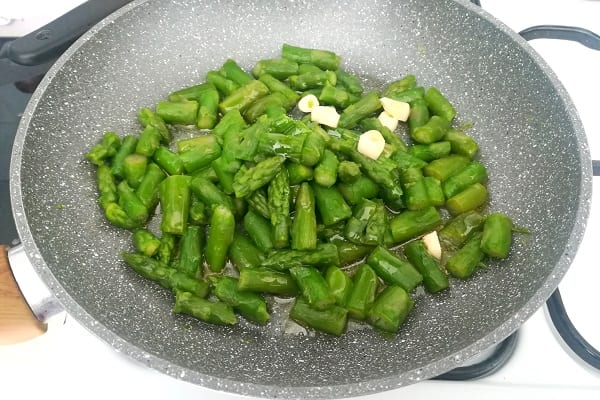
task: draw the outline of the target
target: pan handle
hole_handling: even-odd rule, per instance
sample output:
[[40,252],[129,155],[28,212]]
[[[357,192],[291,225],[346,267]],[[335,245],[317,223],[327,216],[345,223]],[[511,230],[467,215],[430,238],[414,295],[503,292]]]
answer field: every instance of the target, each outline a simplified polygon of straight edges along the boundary
[[15,280],[10,267],[8,258],[7,249],[4,245],[0,245],[0,299],[2,306],[0,309],[0,345],[17,343],[37,337],[46,332],[47,326],[36,318],[23,296]]
[[66,313],[56,298],[48,289],[37,275],[22,245],[16,246],[10,249],[0,244],[0,345],[17,343],[29,340],[41,335],[49,328],[64,324]]

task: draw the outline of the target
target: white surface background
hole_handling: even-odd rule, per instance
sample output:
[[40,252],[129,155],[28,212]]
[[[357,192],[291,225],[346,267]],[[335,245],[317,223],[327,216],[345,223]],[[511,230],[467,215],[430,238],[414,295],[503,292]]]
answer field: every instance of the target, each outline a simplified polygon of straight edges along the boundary
[[[170,398],[183,399],[213,399],[228,400],[249,398],[210,390],[179,381],[143,367],[117,353],[110,347],[93,336],[68,316],[66,323],[51,330],[44,336],[29,342],[0,348],[0,397],[7,399],[44,397],[59,399],[143,398],[147,400]],[[523,399],[543,395],[545,400],[570,398],[583,399],[600,399],[600,374],[573,358],[555,335],[546,315],[545,309],[541,309],[523,326],[517,352],[502,370],[490,377],[474,382],[460,383],[429,381],[387,392],[361,397],[365,400],[407,398],[415,400],[445,397],[469,399]],[[578,44],[544,40],[531,42],[555,71],[572,97],[579,111],[588,136],[593,158],[600,159],[600,113],[598,97],[600,90],[600,54]],[[575,261],[560,287],[568,311],[579,330],[592,344],[600,348],[600,318],[597,311],[600,274],[596,247],[600,233],[600,189],[595,188],[591,215],[586,234]],[[586,0],[508,0],[482,0],[483,7],[516,31],[538,24],[578,25],[600,33],[600,1]],[[15,23],[0,28],[0,37],[15,31],[17,36],[27,33],[52,16],[61,14],[59,4],[67,10],[80,2],[76,0],[49,1],[24,0],[7,5],[8,0],[0,0],[0,16],[16,19]]]

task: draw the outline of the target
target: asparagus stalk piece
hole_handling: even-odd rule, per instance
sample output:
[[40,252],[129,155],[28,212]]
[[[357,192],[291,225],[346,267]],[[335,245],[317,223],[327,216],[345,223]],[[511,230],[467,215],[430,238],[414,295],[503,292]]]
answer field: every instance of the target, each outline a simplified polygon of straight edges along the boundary
[[117,187],[119,198],[119,204],[127,214],[135,223],[138,227],[144,225],[148,219],[149,215],[148,209],[141,201],[132,188],[128,185],[126,181],[122,181]]
[[215,135],[205,135],[183,140],[182,140],[177,143],[179,158],[180,158],[185,169],[188,173],[192,173],[209,165],[221,155],[222,149]]
[[273,246],[276,248],[283,248],[288,246],[289,242],[289,233],[291,225],[290,210],[290,201],[291,195],[287,168],[282,168],[280,171],[270,183],[268,187],[268,206],[270,221],[273,227]]
[[324,187],[317,184],[310,185],[313,189],[316,203],[316,207],[323,223],[326,226],[332,225],[349,218],[352,216],[352,210],[336,187]]
[[304,181],[300,186],[296,199],[295,206],[295,217],[292,223],[291,232],[291,248],[295,250],[311,250],[317,248],[317,226],[315,208],[315,200],[313,190],[309,184]]
[[363,88],[359,80],[356,76],[349,73],[343,70],[338,68],[336,71],[337,83],[343,87],[350,93],[354,95],[360,96],[363,92]]
[[316,166],[314,170],[314,178],[315,182],[322,186],[327,187],[331,187],[337,180],[337,174],[339,163],[337,156],[331,151],[325,148],[321,161]]
[[430,231],[442,222],[441,217],[435,207],[427,207],[420,210],[412,211],[405,211],[394,217],[389,223],[392,236],[395,243],[402,243],[422,234],[424,234]]
[[461,247],[474,233],[482,228],[485,218],[481,213],[472,210],[458,215],[448,221],[444,227],[438,232],[439,239],[443,242],[453,247]]
[[240,87],[240,85],[231,80],[227,78],[217,71],[209,71],[206,75],[207,82],[215,86],[221,95],[224,97],[231,95],[234,91]]
[[295,321],[302,325],[330,334],[338,336],[342,335],[344,333],[347,322],[348,311],[341,307],[333,306],[325,310],[317,310],[312,307],[302,298],[297,298],[295,303],[290,312],[290,317]]
[[422,240],[416,240],[406,245],[404,249],[405,254],[410,263],[416,268],[423,277],[423,283],[426,289],[431,293],[436,293],[448,287],[449,285],[448,279],[445,274],[440,268],[438,261],[428,252]]
[[177,270],[191,277],[195,277],[201,267],[202,257],[202,250],[204,242],[204,231],[203,227],[189,225],[182,236],[180,243],[179,260],[178,258]]
[[386,86],[382,93],[382,97],[387,97],[395,95],[406,91],[415,87],[416,81],[416,76],[410,74],[398,80],[392,82]]
[[378,94],[374,90],[365,95],[358,101],[345,108],[341,114],[338,126],[344,128],[350,129],[356,126],[362,119],[374,114],[382,109]]
[[[326,83],[323,87],[318,97],[320,103],[323,104],[330,105],[341,108],[345,108],[352,104],[357,102],[361,98],[357,96],[352,94],[345,90],[333,85],[330,83]],[[337,81],[337,75],[336,78]]]
[[224,206],[232,210],[234,209],[232,199],[228,196],[211,181],[201,176],[198,175],[191,179],[189,186],[191,190],[198,198],[201,201],[210,208],[220,205]]
[[361,174],[354,182],[348,183],[338,183],[337,186],[347,202],[352,205],[358,204],[363,199],[370,199],[376,197],[380,191],[380,187],[373,180]]
[[330,266],[326,271],[325,278],[331,292],[335,299],[336,304],[341,307],[345,306],[349,295],[351,291],[353,286],[352,279],[342,270],[338,267],[334,266]]
[[485,253],[480,248],[482,236],[480,232],[477,232],[455,253],[447,260],[446,266],[446,270],[455,277],[461,279],[468,279],[475,271],[475,270],[485,256]]
[[191,196],[189,184],[190,180],[189,176],[179,175],[171,175],[161,182],[159,190],[159,197],[162,215],[161,226],[162,233],[170,233],[180,235],[184,233],[189,215],[190,198]]
[[468,157],[452,154],[451,155],[434,160],[423,168],[423,172],[426,176],[430,176],[435,178],[442,182],[444,181],[464,168],[470,161]]
[[290,185],[297,185],[303,182],[312,180],[314,176],[314,172],[313,168],[300,164],[300,163],[291,162],[287,164],[287,168],[289,176]]
[[346,303],[346,308],[351,317],[358,320],[364,320],[374,301],[378,285],[377,273],[367,264],[362,264],[356,271],[353,277],[353,287]]
[[[428,110],[427,104],[424,99],[416,97],[410,104],[410,112],[408,121],[409,131],[411,134],[417,130],[415,129],[425,125],[429,121],[430,117],[429,108]],[[398,100],[397,96],[394,98]]]
[[206,246],[205,251],[205,257],[210,269],[214,272],[219,272],[224,268],[230,244],[233,240],[235,228],[235,219],[231,210],[227,207],[221,205],[217,205],[213,209]]
[[103,136],[101,141],[94,146],[93,146],[91,150],[87,152],[85,156],[89,161],[98,166],[104,163],[105,160],[115,155],[117,152],[121,144],[119,136],[113,132],[106,132]]
[[445,98],[437,88],[431,86],[427,91],[424,96],[425,101],[426,101],[429,108],[434,114],[439,116],[449,121],[453,120],[456,114],[455,110],[451,103]]
[[148,210],[153,210],[159,202],[159,184],[166,178],[166,174],[154,163],[148,163],[145,174],[136,190],[136,194],[140,200]]
[[123,175],[130,187],[137,188],[141,182],[146,172],[146,169],[148,164],[148,160],[146,156],[139,154],[130,154],[124,158],[123,163]]
[[208,82],[196,85],[195,85],[178,90],[172,93],[168,96],[169,101],[175,102],[183,100],[193,100],[200,101],[201,96],[204,92],[209,91],[216,89],[216,87],[211,82]]
[[[419,121],[425,123],[429,116],[429,111],[426,103],[423,98],[425,91],[423,87],[416,87],[396,93],[391,93],[386,96],[394,100],[405,102],[411,104],[411,115],[413,111],[413,102],[416,106],[414,110],[416,114],[416,118],[413,122]],[[424,105],[424,109],[419,108]],[[410,115],[409,120],[410,122]]]
[[173,312],[191,315],[203,321],[219,325],[233,325],[237,323],[237,319],[231,306],[219,301],[213,302],[197,296],[191,293],[177,290],[175,304],[173,308]]
[[154,128],[160,134],[161,142],[167,144],[171,142],[172,138],[171,132],[169,130],[163,119],[151,110],[147,108],[142,108],[138,113],[138,119],[143,126],[146,127],[150,126]]
[[434,115],[423,125],[415,128],[411,133],[412,139],[419,143],[428,144],[441,140],[449,129],[450,127],[450,122],[444,118]]
[[384,281],[391,285],[397,285],[403,287],[406,291],[410,292],[423,281],[423,277],[415,268],[412,264],[403,260],[382,246],[377,246],[367,259],[367,262]]
[[382,244],[384,239],[384,234],[387,227],[385,209],[384,204],[380,201],[371,201],[367,199],[363,199],[355,208],[352,215],[345,226],[344,235],[349,241],[359,244],[372,245]]
[[260,250],[265,253],[266,253],[273,249],[272,232],[272,226],[269,221],[252,210],[249,210],[244,217],[244,227],[249,236]]
[[282,49],[282,57],[289,60],[296,62],[299,64],[313,64],[322,69],[334,71],[338,69],[340,57],[333,52],[325,50],[304,48],[290,45],[288,44],[283,44]]
[[177,236],[169,233],[163,233],[160,239],[160,245],[157,251],[156,257],[158,261],[159,261],[165,265],[169,265],[175,256],[177,244]]
[[156,113],[167,123],[171,124],[194,125],[196,121],[199,105],[196,100],[181,100],[176,102],[168,101],[162,101],[157,104],[156,109]]
[[446,141],[441,141],[428,144],[419,144],[411,146],[409,150],[410,154],[427,162],[449,155],[451,151],[451,146],[450,142]]
[[480,247],[483,252],[491,257],[500,258],[505,258],[509,255],[512,239],[512,222],[509,217],[501,213],[492,213],[486,217],[483,229]]
[[252,71],[254,76],[258,78],[265,74],[269,74],[279,80],[284,80],[290,76],[298,74],[298,63],[294,61],[284,58],[277,58],[275,59],[266,59],[258,61]]
[[385,288],[377,297],[367,314],[367,320],[369,324],[384,331],[393,333],[397,332],[400,326],[406,318],[413,306],[413,302],[406,291],[401,287],[392,285]]
[[276,271],[267,268],[259,267],[257,268],[245,268],[241,269],[238,284],[238,289],[240,290],[267,293],[284,296],[294,296],[298,294],[299,290],[293,278],[287,273]]
[[199,96],[198,100],[199,106],[196,117],[196,126],[200,129],[213,129],[218,120],[218,106],[220,97],[216,88],[202,91]]
[[220,70],[221,74],[232,81],[241,86],[243,86],[253,81],[253,77],[242,69],[234,60],[228,58],[222,66]]
[[131,268],[146,278],[156,282],[166,288],[176,291],[184,291],[189,292],[199,297],[203,297],[207,296],[209,289],[208,284],[203,280],[194,278],[169,267],[163,263],[150,257],[144,255],[133,253],[122,253],[122,257]]
[[[249,207],[250,208],[263,217],[269,219],[271,218],[271,206],[269,202],[271,200],[269,194],[269,199],[267,199],[267,195],[265,189],[258,189],[252,193],[247,197],[245,199]],[[271,184],[274,182],[272,180]]]
[[111,168],[112,174],[119,178],[123,178],[124,176],[123,164],[125,157],[135,152],[136,147],[138,142],[138,138],[133,135],[128,135],[123,138],[122,143],[119,149],[112,159]]
[[325,279],[318,270],[313,267],[298,266],[290,268],[289,271],[299,287],[304,298],[310,306],[317,310],[324,310],[329,308],[335,304],[336,300],[331,291]]
[[111,172],[111,168],[106,164],[100,164],[97,169],[97,175],[96,173],[98,189],[100,193],[99,202],[102,208],[106,209],[107,204],[116,202],[118,199],[116,180]]
[[346,160],[344,160],[339,163],[338,170],[338,177],[340,182],[347,183],[352,183],[356,181],[361,175],[360,165],[354,162]]
[[339,265],[347,265],[352,264],[361,260],[365,258],[372,250],[374,246],[363,245],[345,241],[335,241],[334,244],[337,247],[339,259]]
[[291,250],[287,249],[272,251],[269,255],[261,264],[261,266],[277,270],[283,271],[296,266],[316,266],[323,267],[331,265],[340,265],[338,251],[336,245],[329,243],[319,243],[314,250]]
[[262,297],[256,293],[238,290],[238,279],[228,276],[213,276],[209,278],[213,286],[213,292],[218,299],[234,308],[234,310],[238,312],[247,319],[262,324],[266,324],[270,317],[268,313],[266,303]]
[[251,193],[269,183],[280,171],[285,160],[282,156],[275,156],[266,159],[258,163],[253,167],[245,169],[243,168],[238,171],[234,176],[233,187],[236,197],[241,198],[246,197]]
[[263,73],[257,78],[266,85],[271,93],[279,93],[283,95],[287,99],[286,108],[295,106],[298,101],[300,97],[298,94],[285,83],[279,80],[271,74]]
[[247,83],[234,90],[220,102],[219,109],[222,114],[225,114],[233,110],[238,110],[243,113],[253,102],[269,93],[269,89],[265,84],[258,80],[252,80]]
[[154,255],[158,250],[160,246],[160,241],[154,234],[149,231],[145,229],[137,229],[133,234],[132,238],[134,243],[134,246],[138,252],[145,255],[150,257]]
[[157,164],[163,169],[170,175],[181,175],[184,171],[183,164],[177,153],[174,153],[167,148],[163,146],[159,146],[155,151],[153,155],[153,161]]
[[249,238],[239,233],[235,233],[233,240],[229,248],[229,257],[231,261],[238,269],[249,268],[254,268],[260,266],[265,259],[265,255],[259,250]]
[[473,161],[468,164],[462,170],[451,176],[443,182],[442,187],[444,194],[448,199],[459,193],[471,185],[477,183],[483,183],[487,178],[487,169],[480,163],[476,161]]
[[487,189],[481,183],[474,183],[447,200],[446,207],[452,215],[457,215],[477,208],[486,202],[488,195]]
[[443,139],[446,141],[450,142],[452,151],[453,153],[467,157],[472,159],[478,151],[479,148],[476,142],[469,136],[455,129],[450,128],[446,134]]

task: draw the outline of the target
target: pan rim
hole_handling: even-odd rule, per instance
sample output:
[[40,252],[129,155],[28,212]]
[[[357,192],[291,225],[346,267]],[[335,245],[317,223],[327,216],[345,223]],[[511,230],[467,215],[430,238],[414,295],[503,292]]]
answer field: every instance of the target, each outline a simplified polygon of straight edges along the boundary
[[176,378],[211,389],[261,397],[308,398],[335,398],[355,396],[389,390],[438,375],[460,365],[465,361],[507,337],[540,308],[558,285],[571,264],[585,232],[591,202],[592,184],[591,158],[584,129],[576,109],[569,95],[553,71],[531,46],[515,32],[486,11],[466,0],[450,0],[483,18],[521,47],[546,76],[559,96],[570,119],[579,148],[579,158],[581,162],[581,179],[575,221],[570,237],[552,272],[542,284],[541,288],[524,305],[517,314],[504,322],[493,331],[459,351],[435,362],[399,375],[385,377],[373,380],[328,386],[285,387],[234,381],[201,373],[188,368],[175,365],[128,342],[102,324],[98,323],[90,314],[69,295],[44,261],[29,226],[22,200],[21,183],[21,170],[22,154],[30,122],[43,95],[55,75],[79,48],[103,29],[130,11],[141,6],[150,0],[135,0],[112,14],[90,29],[69,48],[50,69],[32,96],[19,125],[12,151],[10,170],[10,193],[15,223],[23,246],[36,272],[60,302],[68,313],[93,334],[109,344],[118,352],[123,353],[144,365]]

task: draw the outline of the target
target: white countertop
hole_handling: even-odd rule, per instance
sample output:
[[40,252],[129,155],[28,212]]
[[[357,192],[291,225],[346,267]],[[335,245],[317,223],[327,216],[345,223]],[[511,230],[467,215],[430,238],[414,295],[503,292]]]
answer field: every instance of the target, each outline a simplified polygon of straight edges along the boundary
[[[214,391],[182,382],[139,365],[118,353],[87,331],[71,318],[67,317],[66,323],[51,330],[41,337],[23,344],[0,347],[0,392],[3,398],[35,398],[68,399],[141,398],[148,400],[169,398],[184,399],[213,399],[228,400],[249,398]],[[600,399],[600,372],[591,369],[573,357],[563,346],[555,334],[543,307],[522,326],[517,351],[506,366],[494,375],[478,381],[464,383],[429,381],[387,392],[361,397],[361,399],[394,399],[403,397],[415,400],[448,397],[471,399],[524,399],[534,396],[548,399]],[[544,40],[531,42],[555,71],[572,97],[579,111],[588,135],[593,158],[600,159],[600,119],[598,115],[598,95],[600,88],[600,54],[578,44]],[[596,251],[600,230],[600,193],[596,178],[590,222],[576,259],[560,286],[565,304],[574,323],[590,343],[600,348],[600,318],[598,314],[597,283],[600,279],[600,268]],[[483,7],[517,31],[533,25],[544,24],[576,25],[600,32],[600,1],[582,0],[543,1],[483,0]],[[74,0],[65,2],[69,5],[81,2]],[[0,16],[6,16],[5,9],[0,9]],[[46,2],[55,6],[59,1]],[[20,2],[32,4],[32,0]]]
[[55,19],[84,2],[84,0],[55,0],[51,1],[43,0],[21,0],[17,1],[9,0],[3,0],[0,9],[0,37],[21,37],[34,30]]

